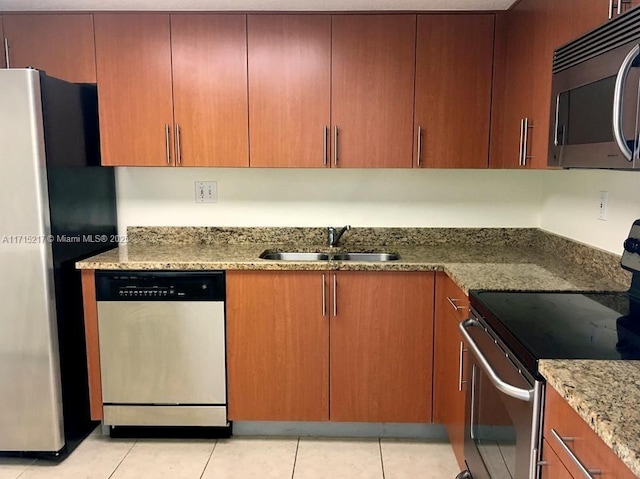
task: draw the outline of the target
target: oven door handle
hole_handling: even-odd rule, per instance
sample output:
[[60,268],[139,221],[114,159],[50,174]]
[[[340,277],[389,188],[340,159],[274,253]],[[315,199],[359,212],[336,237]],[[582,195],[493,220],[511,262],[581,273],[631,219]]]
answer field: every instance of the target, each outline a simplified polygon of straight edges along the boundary
[[523,389],[512,385],[502,380],[491,366],[487,359],[482,353],[480,349],[467,330],[468,328],[481,325],[477,320],[472,318],[464,321],[459,324],[459,328],[465,340],[478,360],[481,366],[486,373],[493,384],[499,391],[513,398],[527,402],[533,401],[534,395],[534,389]]

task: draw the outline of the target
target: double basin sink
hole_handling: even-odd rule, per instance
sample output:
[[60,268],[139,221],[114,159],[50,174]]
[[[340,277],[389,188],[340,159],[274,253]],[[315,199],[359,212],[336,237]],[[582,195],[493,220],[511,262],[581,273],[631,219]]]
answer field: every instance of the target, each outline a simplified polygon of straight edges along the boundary
[[339,252],[335,253],[313,252],[284,252],[265,250],[259,257],[266,260],[283,261],[348,261],[371,262],[382,262],[395,261],[400,259],[399,254],[385,252],[381,253],[373,252]]

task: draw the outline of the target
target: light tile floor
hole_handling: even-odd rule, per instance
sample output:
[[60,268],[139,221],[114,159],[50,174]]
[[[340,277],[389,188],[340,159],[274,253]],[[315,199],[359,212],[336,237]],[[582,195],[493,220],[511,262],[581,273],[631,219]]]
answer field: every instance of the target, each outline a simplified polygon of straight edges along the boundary
[[91,435],[61,464],[53,464],[45,461],[0,457],[0,479],[263,479],[454,479],[459,470],[451,448],[447,443],[411,440],[379,439],[281,438],[260,438],[236,437],[226,440],[159,440],[143,439],[137,440],[111,439],[96,432]]

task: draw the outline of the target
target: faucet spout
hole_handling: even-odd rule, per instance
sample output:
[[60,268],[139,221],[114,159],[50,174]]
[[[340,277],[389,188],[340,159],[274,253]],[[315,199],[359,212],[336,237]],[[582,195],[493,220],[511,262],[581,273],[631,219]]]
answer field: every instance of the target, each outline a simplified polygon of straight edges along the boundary
[[342,236],[345,232],[351,229],[351,225],[347,225],[338,230],[333,227],[328,227],[327,231],[328,237],[327,243],[329,247],[337,247]]

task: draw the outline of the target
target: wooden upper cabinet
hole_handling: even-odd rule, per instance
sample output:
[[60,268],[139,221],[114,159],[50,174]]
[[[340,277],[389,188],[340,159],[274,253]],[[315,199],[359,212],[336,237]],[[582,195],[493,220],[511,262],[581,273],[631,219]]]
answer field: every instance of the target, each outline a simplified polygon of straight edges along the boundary
[[329,339],[329,316],[327,305],[321,302],[327,298],[326,274],[315,272],[228,271],[226,275],[226,317],[228,384],[228,416],[232,420],[328,421],[329,417],[329,363],[328,359]]
[[[492,168],[525,168],[530,162],[531,158],[526,158],[522,161],[522,156],[531,156],[529,148],[530,141],[526,145],[527,154],[523,154],[524,140],[530,138],[533,127],[524,132],[524,123],[526,118],[531,125],[533,121],[532,90],[535,70],[532,62],[535,48],[534,44],[533,11],[532,4],[538,0],[522,0],[503,17],[498,18],[496,33],[496,63],[494,71],[494,82],[490,166]],[[542,132],[546,137],[549,132]],[[541,133],[536,129],[536,134]]]
[[96,72],[93,18],[91,14],[12,14],[3,16],[4,36],[8,41],[10,66],[14,68],[32,67],[44,71],[51,76],[72,82],[89,83],[96,83]]
[[165,166],[173,164],[173,116],[170,26],[169,15],[163,14],[95,14],[95,32],[102,164],[109,166],[121,165],[138,166]]
[[431,421],[433,309],[434,273],[394,272],[333,272],[331,276],[332,292],[331,297],[337,300],[332,306],[330,345],[330,416],[332,421],[345,421],[426,423]]
[[[337,158],[337,166],[355,168],[372,167],[387,168],[412,167],[416,24],[416,15],[332,15],[332,130],[331,135],[334,139],[332,163]],[[335,139],[337,127],[337,144]]]
[[414,157],[414,167],[455,168],[486,168],[488,164],[489,131],[491,99],[495,15],[437,15],[418,15],[415,116],[416,153]]
[[249,165],[248,138],[248,120],[246,24],[246,17],[242,15],[176,14],[171,16],[171,47],[173,67],[174,137],[177,138],[175,156],[176,164],[184,166],[207,166],[236,167]]
[[251,167],[325,167],[329,163],[328,130],[330,125],[331,87],[331,17],[327,15],[248,15],[248,46],[250,135]]

